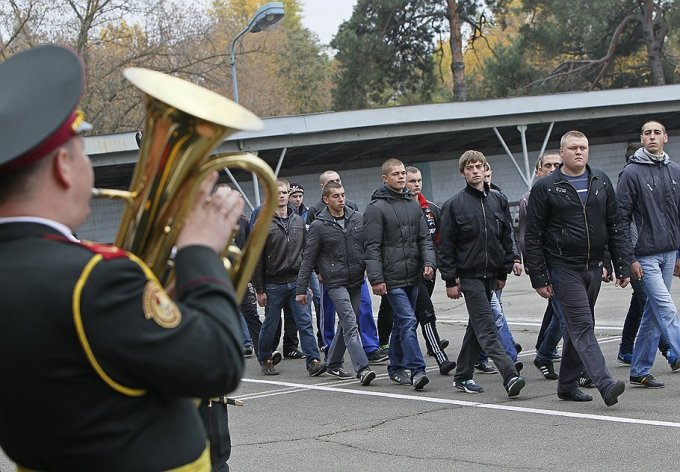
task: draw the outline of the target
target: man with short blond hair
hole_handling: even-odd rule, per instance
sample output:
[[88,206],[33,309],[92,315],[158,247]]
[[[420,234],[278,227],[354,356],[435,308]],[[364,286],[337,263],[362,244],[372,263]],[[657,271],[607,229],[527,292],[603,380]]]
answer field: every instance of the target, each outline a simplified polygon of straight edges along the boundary
[[402,385],[411,384],[415,390],[421,390],[429,381],[425,371],[425,363],[418,342],[416,331],[417,320],[414,311],[421,277],[432,279],[436,266],[436,257],[431,237],[420,206],[411,198],[406,186],[406,171],[402,162],[396,159],[388,159],[382,166],[382,176],[384,184],[373,193],[371,201],[364,214],[364,246],[368,278],[375,295],[386,295],[394,311],[393,324],[389,352],[388,372],[392,380]]
[[591,401],[592,397],[579,390],[579,376],[586,371],[608,407],[614,405],[625,389],[625,382],[613,379],[608,370],[594,331],[594,309],[601,284],[605,248],[609,249],[618,280],[616,284],[625,287],[629,283],[630,245],[626,239],[627,231],[618,215],[615,192],[611,182],[605,173],[589,166],[589,143],[584,134],[578,131],[569,131],[562,136],[560,154],[564,162],[558,169],[539,180],[532,189],[527,210],[527,227],[525,236],[526,266],[532,285],[540,296],[551,300],[554,310],[561,313],[565,321],[568,335],[564,342],[557,389],[557,396],[563,400],[580,402]]

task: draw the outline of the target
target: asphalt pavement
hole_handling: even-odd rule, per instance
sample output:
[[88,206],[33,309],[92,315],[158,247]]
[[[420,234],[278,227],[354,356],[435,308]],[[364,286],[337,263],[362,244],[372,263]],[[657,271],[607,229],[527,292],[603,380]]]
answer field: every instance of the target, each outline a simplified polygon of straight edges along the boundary
[[[652,372],[667,385],[665,389],[651,390],[628,385],[618,404],[607,408],[595,389],[585,389],[595,400],[578,404],[559,400],[555,393],[556,381],[546,381],[533,365],[534,344],[546,304],[531,288],[525,275],[510,279],[503,293],[504,311],[517,342],[524,346],[519,358],[525,365],[522,374],[528,382],[518,398],[508,399],[499,375],[477,374],[475,379],[486,391],[475,396],[452,389],[452,375],[441,376],[432,357],[426,357],[430,382],[421,392],[394,383],[386,377],[386,364],[372,366],[379,377],[368,387],[363,387],[355,380],[341,381],[327,374],[316,378],[308,377],[303,360],[284,360],[277,366],[280,376],[264,377],[254,357],[248,358],[245,376],[238,390],[230,396],[244,401],[244,407],[229,407],[233,450],[229,463],[232,471],[367,471],[382,470],[409,471],[564,470],[679,469],[680,411],[675,411],[680,389],[680,373],[672,373],[664,358],[659,355]],[[596,308],[596,333],[611,373],[616,378],[628,381],[629,369],[615,361],[631,290],[604,284]],[[433,295],[440,335],[452,341],[446,353],[455,360],[468,319],[463,300],[448,300],[440,280]],[[14,470],[6,458],[0,456],[0,471]],[[673,296],[679,301],[680,285],[676,280]],[[379,306],[374,298],[374,311]],[[352,367],[346,356],[348,370]]]

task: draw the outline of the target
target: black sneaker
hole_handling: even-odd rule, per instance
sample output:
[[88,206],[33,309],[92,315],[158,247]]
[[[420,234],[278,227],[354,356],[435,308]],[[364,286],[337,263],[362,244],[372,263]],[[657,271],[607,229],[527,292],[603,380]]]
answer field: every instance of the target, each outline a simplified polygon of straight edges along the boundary
[[412,384],[411,380],[409,376],[405,370],[399,370],[393,372],[389,374],[389,378],[393,381],[401,385],[410,385]]
[[456,366],[456,362],[452,361],[446,360],[439,366],[440,374],[443,375],[448,375]]
[[665,384],[656,380],[651,374],[641,376],[630,376],[630,384],[636,386],[640,386],[652,389],[657,389],[664,388]]
[[310,376],[317,377],[325,372],[326,372],[327,367],[325,363],[317,359],[314,359],[307,369]]
[[474,368],[478,370],[480,373],[487,374],[497,374],[498,370],[487,362],[481,362],[481,361],[474,364]]
[[291,349],[291,350],[284,352],[284,357],[290,359],[303,359],[306,357],[302,352],[297,349]]
[[243,349],[243,353],[245,357],[249,357],[253,355],[254,351],[252,346],[245,346]]
[[520,373],[524,366],[523,363],[524,362],[518,361],[514,363],[516,364],[515,365],[517,373]]
[[591,378],[584,372],[582,372],[579,376],[578,382],[580,387],[586,388],[590,388],[594,386]]
[[560,377],[558,375],[554,370],[554,365],[552,361],[545,362],[541,362],[536,359],[533,362],[536,367],[540,370],[546,380],[556,380]]
[[[439,342],[440,350],[442,351],[448,347],[450,343],[450,341],[448,339],[444,338],[442,340],[441,338]],[[434,353],[431,349],[427,351],[427,355],[430,356],[434,356]]]
[[469,394],[476,394],[483,393],[485,390],[471,379],[466,380],[457,380],[452,383],[454,388]]
[[557,395],[561,400],[579,402],[588,402],[593,400],[593,397],[589,395],[584,393],[577,388],[576,388],[568,392],[558,392]]
[[518,376],[514,376],[509,380],[505,386],[506,391],[509,397],[513,397],[517,396],[525,385],[525,381],[522,377]]
[[521,353],[523,348],[522,348],[521,344],[515,342],[514,345],[515,349],[517,353],[517,354]]
[[380,350],[377,350],[367,354],[367,357],[369,361],[369,363],[374,364],[383,362],[389,359],[388,355],[380,352]]
[[367,368],[366,368],[356,375],[358,379],[359,379],[362,386],[367,386],[376,378],[376,374],[371,369]]
[[340,367],[340,368],[331,369],[327,369],[327,373],[334,376],[338,377],[338,378],[343,380],[350,379],[354,379],[353,375],[346,371],[344,368]]
[[604,401],[607,406],[612,406],[618,402],[618,397],[624,392],[625,388],[625,383],[619,380],[615,382],[615,383],[606,394],[602,395]]
[[272,354],[271,359],[274,366],[281,362],[282,358],[282,357],[281,353],[277,351],[273,351]]
[[420,372],[422,373],[418,373],[413,377],[412,381],[413,389],[416,390],[421,390],[429,383],[429,379],[425,373],[426,372]]

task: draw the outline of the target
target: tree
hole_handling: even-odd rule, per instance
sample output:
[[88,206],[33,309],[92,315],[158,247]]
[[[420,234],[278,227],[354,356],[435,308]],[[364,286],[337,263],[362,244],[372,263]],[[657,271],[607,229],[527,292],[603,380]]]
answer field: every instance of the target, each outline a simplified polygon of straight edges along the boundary
[[519,4],[500,13],[504,21],[523,23],[511,42],[496,49],[495,55],[487,60],[484,72],[486,87],[495,97],[510,94],[542,93],[574,90],[587,90],[616,87],[666,84],[674,76],[665,54],[666,37],[668,33],[668,23],[673,2],[668,0],[582,0],[577,2],[564,0],[524,0]]

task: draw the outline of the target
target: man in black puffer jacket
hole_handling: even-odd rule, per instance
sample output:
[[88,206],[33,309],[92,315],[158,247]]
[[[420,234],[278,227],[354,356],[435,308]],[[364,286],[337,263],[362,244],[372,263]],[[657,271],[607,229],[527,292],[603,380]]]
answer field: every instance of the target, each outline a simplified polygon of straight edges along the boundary
[[535,290],[544,298],[552,298],[554,311],[562,313],[569,334],[565,338],[557,388],[558,398],[570,401],[591,401],[592,397],[578,390],[580,373],[586,370],[608,406],[614,405],[625,388],[624,382],[614,380],[607,369],[601,350],[594,333],[594,308],[601,284],[605,246],[609,249],[618,280],[617,285],[626,286],[629,281],[630,243],[627,239],[627,232],[617,212],[617,204],[613,186],[605,173],[588,167],[589,147],[587,138],[580,131],[569,131],[561,137],[560,154],[564,162],[557,170],[539,180],[532,189],[527,210],[527,223],[525,242],[527,256],[525,264]]
[[[388,372],[392,380],[401,384],[412,384],[415,390],[421,390],[429,381],[425,373],[425,363],[417,340],[415,306],[421,276],[431,280],[436,268],[436,257],[432,240],[421,208],[406,189],[406,171],[403,163],[396,159],[388,159],[382,166],[384,185],[373,193],[371,202],[364,213],[364,247],[368,278],[375,295],[386,295],[393,309],[394,315],[389,351],[390,362]],[[409,369],[411,373],[410,379],[404,369]]]
[[328,373],[343,379],[353,376],[342,368],[345,350],[349,351],[352,365],[362,385],[368,385],[376,376],[368,367],[369,361],[364,351],[357,325],[357,314],[360,307],[365,268],[363,244],[363,219],[361,213],[345,206],[345,191],[341,184],[336,182],[330,182],[323,188],[323,201],[328,206],[318,213],[309,228],[309,232],[297,281],[296,302],[306,304],[311,274],[316,266],[324,281],[324,286],[333,301],[338,317],[338,327],[328,352]]

